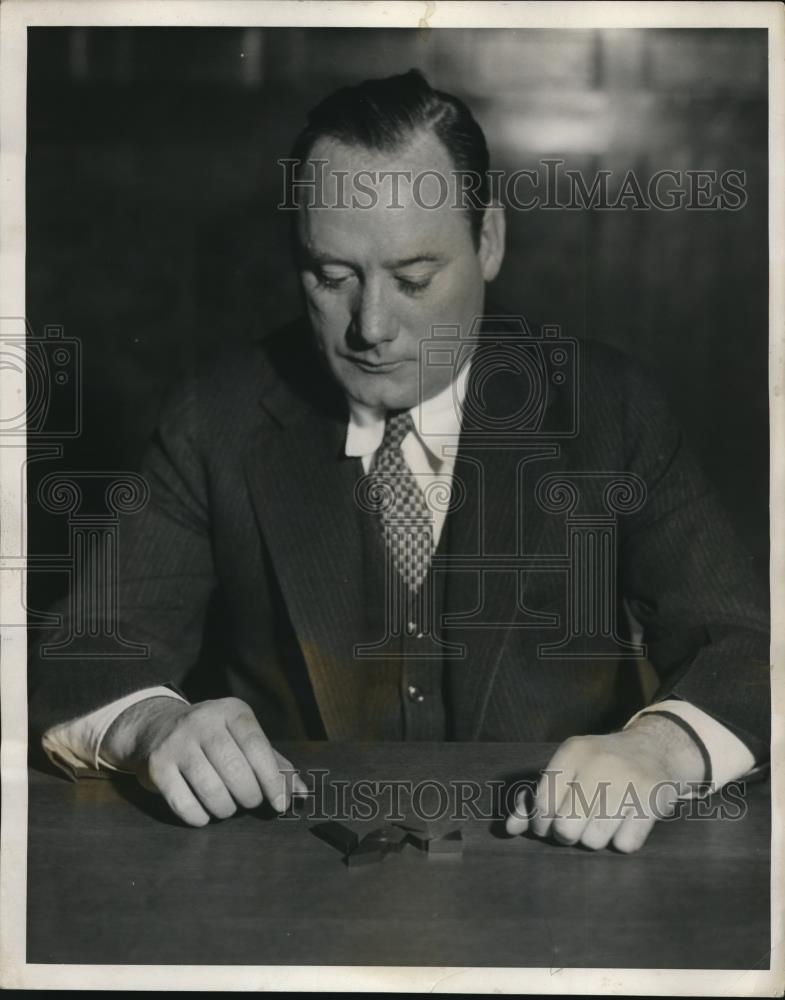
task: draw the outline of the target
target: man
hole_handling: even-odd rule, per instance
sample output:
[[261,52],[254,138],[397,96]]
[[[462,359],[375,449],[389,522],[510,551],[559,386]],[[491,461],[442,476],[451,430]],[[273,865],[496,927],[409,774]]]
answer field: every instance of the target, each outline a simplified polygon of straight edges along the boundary
[[[122,525],[121,634],[150,648],[149,659],[35,661],[31,684],[31,719],[51,758],[77,772],[86,766],[133,771],[187,823],[198,826],[267,800],[281,811],[290,799],[283,772],[294,767],[272,745],[283,738],[560,741],[537,795],[531,821],[520,807],[506,821],[511,835],[525,829],[569,843],[634,851],[643,844],[655,820],[630,808],[630,787],[642,802],[664,782],[672,787],[668,808],[684,783],[739,778],[767,757],[768,651],[766,620],[750,569],[719,506],[696,470],[660,397],[633,365],[606,347],[584,344],[572,375],[579,399],[579,431],[570,437],[552,430],[570,424],[570,377],[550,380],[547,400],[537,404],[532,372],[497,359],[512,326],[485,314],[485,285],[497,276],[504,254],[504,213],[487,195],[488,154],[482,132],[464,105],[412,73],[339,91],[314,109],[295,146],[295,159],[318,166],[309,183],[297,172],[296,254],[307,319],[188,379],[170,398],[144,469],[152,493],[148,508]],[[635,717],[634,664],[586,641],[585,656],[542,652],[576,607],[566,581],[565,506],[547,500],[546,477],[579,478],[591,515],[609,482],[620,474],[646,495],[619,518],[609,579],[638,623],[661,682],[654,706]],[[188,704],[180,691],[199,658],[205,634],[222,638],[224,647],[201,658],[229,696]],[[469,365],[430,363],[422,349],[437,330],[456,330]],[[591,804],[594,789],[604,784],[607,808],[573,807],[576,784]],[[346,197],[346,180],[362,176],[365,199]],[[505,568],[499,556],[532,557],[527,570]],[[602,597],[591,579],[577,597],[591,601]],[[528,358],[521,333],[509,348]],[[468,200],[465,176],[480,180]]]

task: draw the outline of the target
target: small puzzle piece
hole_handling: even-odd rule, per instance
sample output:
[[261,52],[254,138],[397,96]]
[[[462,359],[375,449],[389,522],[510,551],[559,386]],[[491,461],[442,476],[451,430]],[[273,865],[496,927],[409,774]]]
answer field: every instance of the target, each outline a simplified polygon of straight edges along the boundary
[[398,853],[403,847],[407,840],[406,832],[390,824],[368,832],[348,854],[346,860],[349,867],[354,867],[381,862],[389,853]]
[[346,826],[334,821],[328,821],[316,825],[310,828],[311,832],[316,836],[345,855],[351,854],[356,848],[358,844],[358,836]]
[[409,842],[418,849],[422,851],[428,850],[429,843],[443,838],[456,830],[456,822],[448,817],[432,820],[418,820],[406,825]]
[[457,821],[449,816],[444,816],[427,822],[427,837],[432,840],[441,838],[459,829],[462,824],[461,821]]
[[455,830],[443,836],[429,840],[427,847],[429,856],[460,856],[463,852],[463,838],[460,830]]
[[384,826],[373,830],[362,839],[361,844],[375,844],[383,848],[386,852],[399,852],[403,847],[407,839],[407,832],[401,828],[391,824],[387,824]]
[[426,851],[428,846],[429,839],[430,839],[427,833],[419,833],[409,832],[407,835],[407,842],[420,851]]
[[409,812],[405,816],[403,820],[399,821],[395,821],[394,825],[407,832],[415,834],[419,836],[427,836],[428,830],[428,822],[413,813]]
[[427,824],[423,821],[407,821],[395,824],[405,833],[412,834],[423,837],[428,837],[428,831]]

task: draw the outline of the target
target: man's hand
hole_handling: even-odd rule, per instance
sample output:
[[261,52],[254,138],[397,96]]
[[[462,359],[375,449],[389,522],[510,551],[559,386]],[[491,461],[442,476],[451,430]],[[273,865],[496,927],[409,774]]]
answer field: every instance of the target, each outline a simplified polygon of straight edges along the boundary
[[526,815],[525,792],[519,796],[513,812],[506,820],[507,833],[514,835],[529,830],[540,837],[550,835],[563,844],[579,844],[595,850],[611,845],[624,853],[634,852],[644,844],[657,818],[672,815],[683,783],[704,780],[703,758],[695,742],[676,723],[662,716],[644,715],[626,730],[608,735],[575,737],[564,742],[551,759],[536,789],[531,816]]
[[107,730],[101,745],[100,755],[109,765],[134,771],[142,784],[161,793],[175,814],[191,826],[204,826],[211,817],[225,818],[233,814],[238,807],[255,808],[266,798],[278,812],[288,809],[290,794],[307,794],[307,788],[299,775],[285,774],[294,771],[291,763],[273,749],[249,706],[238,698],[227,698],[190,705],[173,698],[156,697],[141,701],[122,712]]

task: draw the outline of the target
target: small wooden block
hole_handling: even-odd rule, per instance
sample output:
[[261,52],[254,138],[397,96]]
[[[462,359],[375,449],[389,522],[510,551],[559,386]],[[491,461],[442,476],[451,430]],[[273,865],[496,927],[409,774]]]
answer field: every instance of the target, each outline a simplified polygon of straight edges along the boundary
[[444,817],[432,821],[428,821],[426,829],[426,835],[429,840],[440,839],[454,832],[459,830],[461,823],[449,817]]
[[430,821],[424,822],[421,829],[408,831],[409,841],[416,847],[421,850],[426,850],[430,842],[442,839],[448,835],[452,834],[459,831],[454,820],[443,819],[438,821]]
[[311,832],[320,839],[346,855],[355,850],[360,840],[353,831],[337,822],[330,821],[318,824],[310,828]]
[[408,832],[415,833],[423,836],[427,835],[428,829],[428,825],[427,821],[422,819],[413,813],[407,813],[403,821],[395,821],[394,825]]
[[405,844],[408,835],[404,829],[388,824],[370,832],[361,840],[361,844],[375,844],[383,848],[387,851],[399,852]]
[[460,830],[455,830],[445,836],[429,840],[427,848],[429,855],[460,855],[463,851],[463,838]]
[[409,832],[406,839],[408,843],[418,850],[421,851],[427,851],[429,840],[428,834],[422,834],[411,832]]

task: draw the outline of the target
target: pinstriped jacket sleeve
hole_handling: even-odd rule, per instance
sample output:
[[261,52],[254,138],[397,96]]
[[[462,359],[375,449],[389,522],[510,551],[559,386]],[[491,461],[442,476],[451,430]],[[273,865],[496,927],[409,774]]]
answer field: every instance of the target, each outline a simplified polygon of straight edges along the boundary
[[46,646],[64,640],[69,635],[68,606],[66,600],[54,609],[63,615],[63,626],[45,630],[31,652],[29,679],[29,713],[32,743],[39,745],[42,734],[55,724],[78,717],[141,689],[169,685],[176,689],[198,657],[207,605],[215,585],[209,530],[206,477],[198,446],[200,416],[194,380],[185,380],[171,393],[163,409],[156,434],[141,470],[150,488],[150,500],[141,512],[121,516],[119,527],[119,639],[143,645],[147,651],[143,658],[124,658],[122,642],[116,642],[117,655],[94,657],[89,636],[70,646],[68,658],[46,656]]
[[638,513],[621,519],[620,584],[635,617],[642,626],[649,659],[659,673],[661,684],[654,700],[681,699],[706,712],[742,740],[759,763],[767,758],[770,734],[769,623],[766,597],[753,569],[751,558],[740,542],[721,503],[697,463],[667,405],[647,374],[632,366],[628,371],[629,384],[624,394],[626,467],[638,473],[647,485],[646,502]]

